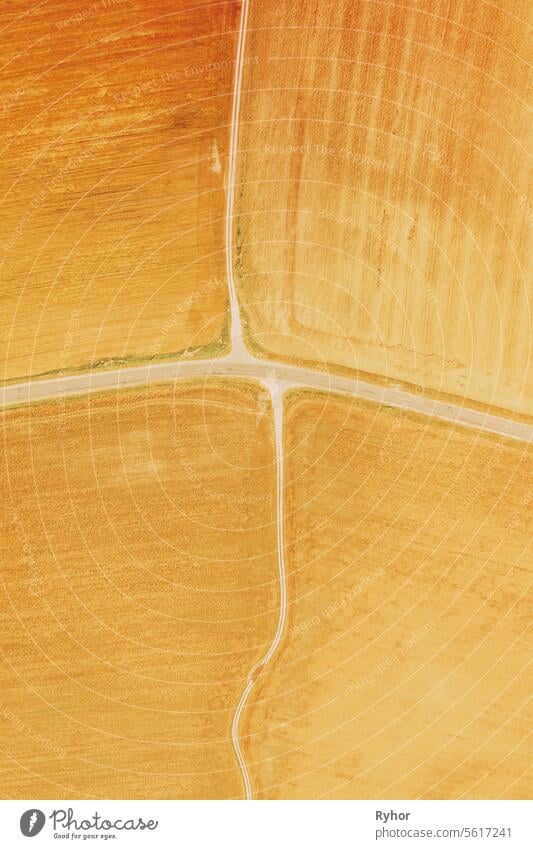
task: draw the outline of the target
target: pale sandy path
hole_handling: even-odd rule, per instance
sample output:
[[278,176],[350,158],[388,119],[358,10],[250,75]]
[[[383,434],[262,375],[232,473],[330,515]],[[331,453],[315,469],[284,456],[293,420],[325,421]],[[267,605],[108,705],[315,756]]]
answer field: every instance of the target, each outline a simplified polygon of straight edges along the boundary
[[156,363],[148,365],[59,377],[3,386],[0,390],[0,406],[7,406],[109,390],[115,390],[152,383],[191,378],[203,378],[224,376],[276,381],[284,389],[302,387],[352,396],[482,431],[526,442],[533,442],[533,426],[471,408],[427,398],[398,388],[385,387],[358,379],[267,360],[257,359],[241,350],[217,359]]

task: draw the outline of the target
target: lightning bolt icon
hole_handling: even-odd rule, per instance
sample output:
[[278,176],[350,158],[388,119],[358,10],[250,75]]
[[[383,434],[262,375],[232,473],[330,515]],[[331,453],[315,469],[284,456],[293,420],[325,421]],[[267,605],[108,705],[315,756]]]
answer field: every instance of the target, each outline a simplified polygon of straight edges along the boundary
[[37,813],[34,811],[31,815],[29,822],[29,826],[28,830],[31,834],[31,832],[37,820]]

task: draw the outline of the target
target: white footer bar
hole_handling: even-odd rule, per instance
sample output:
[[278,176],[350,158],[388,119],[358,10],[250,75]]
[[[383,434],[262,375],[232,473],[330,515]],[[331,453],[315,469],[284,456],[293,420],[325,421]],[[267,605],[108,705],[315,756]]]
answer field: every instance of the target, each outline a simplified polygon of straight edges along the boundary
[[395,847],[495,847],[524,849],[533,846],[531,803],[523,801],[269,801],[47,801],[27,800],[23,801],[1,801],[2,845],[10,848],[19,845],[39,847],[68,845],[134,847],[190,847],[196,849],[319,849],[365,849],[370,846]]

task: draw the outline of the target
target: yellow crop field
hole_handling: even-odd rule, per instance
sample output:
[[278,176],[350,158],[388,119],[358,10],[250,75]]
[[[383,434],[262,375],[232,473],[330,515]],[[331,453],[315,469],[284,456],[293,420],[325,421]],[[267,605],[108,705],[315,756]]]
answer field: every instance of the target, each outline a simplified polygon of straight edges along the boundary
[[8,517],[2,539],[0,718],[1,737],[0,782],[3,793],[15,798],[241,798],[242,782],[230,739],[230,724],[248,672],[270,644],[278,616],[278,600],[272,424],[268,397],[256,384],[220,381],[196,381],[17,408],[2,414],[5,452],[0,486]]
[[[530,697],[533,456],[532,188],[530,163],[531,3],[524,0],[88,0],[11,0],[0,7],[2,149],[0,255],[0,417],[3,447],[0,463],[0,792],[6,800],[387,800],[524,800],[531,796]],[[251,841],[246,809],[237,829],[200,814],[192,825],[200,847],[206,825],[237,849]],[[313,849],[320,833],[320,806],[314,805],[297,838]],[[30,834],[43,810],[17,813],[22,835]],[[277,820],[252,823],[264,843]],[[429,814],[441,806],[412,805]],[[348,806],[363,815],[372,805]]]
[[533,6],[525,0],[502,4],[437,0],[384,2],[306,3],[283,0],[277,3],[251,2],[242,90],[237,218],[238,284],[250,347],[261,356],[357,372],[376,380],[421,387],[430,395],[438,393],[531,416],[533,409],[533,362],[531,250],[532,224],[530,149],[529,31]]
[[0,109],[3,116],[0,244],[2,304],[0,351],[3,379],[133,363],[185,352],[189,356],[220,353],[225,347],[227,291],[225,285],[223,239],[224,188],[234,57],[236,2],[205,5],[197,0],[127,0],[83,5],[61,2],[5,4],[0,12],[0,27],[4,68],[0,85]]
[[531,620],[531,490],[533,454],[526,445],[472,432],[403,412],[311,392],[295,392],[286,397],[285,537],[289,598],[286,638],[267,675],[257,682],[242,730],[257,798],[388,798],[393,799],[528,798],[530,709],[530,639],[526,636]]

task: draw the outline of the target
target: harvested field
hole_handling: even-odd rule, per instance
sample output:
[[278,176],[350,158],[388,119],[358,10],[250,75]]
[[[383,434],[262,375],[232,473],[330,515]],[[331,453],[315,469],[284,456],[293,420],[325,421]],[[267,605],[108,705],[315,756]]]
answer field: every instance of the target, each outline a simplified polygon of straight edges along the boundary
[[227,292],[224,277],[224,184],[234,62],[234,41],[238,4],[232,1],[207,4],[194,0],[111,0],[80,7],[65,0],[37,5],[21,0],[1,8],[0,25],[4,66],[0,89],[0,115],[3,119],[1,197],[4,224],[0,235],[3,312],[0,327],[0,352],[4,378],[13,380],[40,374],[133,363],[173,355],[202,356],[219,354],[225,349]]
[[4,65],[0,103],[5,128],[0,196],[6,225],[0,235],[3,314],[0,324],[3,520],[0,580],[0,788],[9,799],[524,799],[530,797],[528,689],[533,475],[533,388],[530,257],[532,211],[527,153],[528,52],[525,38],[531,4],[417,0],[292,3],[261,0],[100,0],[81,8],[61,0],[35,5],[16,0],[0,11]]
[[288,626],[282,648],[253,692],[243,726],[243,740],[257,798],[389,798],[393,799],[528,798],[528,717],[531,605],[527,593],[531,580],[531,491],[533,456],[527,445],[471,432],[399,411],[311,392],[292,393],[287,397],[285,445],[285,533],[288,580]]
[[271,409],[266,392],[250,382],[217,380],[146,388],[14,409],[3,414],[5,457],[2,464],[2,500],[8,513],[2,540],[0,723],[2,739],[0,785],[11,798],[241,798],[242,781],[230,739],[230,725],[250,668],[265,653],[275,630],[279,607],[275,539],[275,474]]
[[250,347],[261,355],[365,374],[374,379],[420,387],[429,395],[437,393],[530,416],[533,410],[531,275],[532,220],[528,81],[532,4],[522,0],[502,4],[432,0],[388,2],[251,3],[242,94],[236,236],[238,259],[238,284]]

